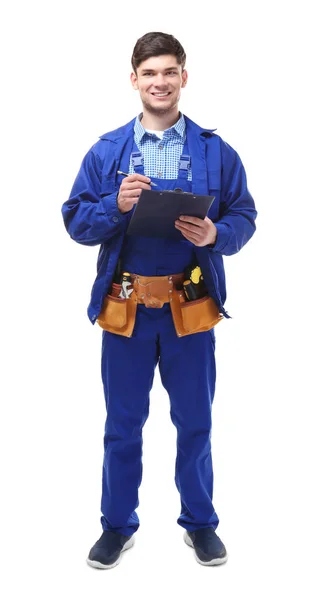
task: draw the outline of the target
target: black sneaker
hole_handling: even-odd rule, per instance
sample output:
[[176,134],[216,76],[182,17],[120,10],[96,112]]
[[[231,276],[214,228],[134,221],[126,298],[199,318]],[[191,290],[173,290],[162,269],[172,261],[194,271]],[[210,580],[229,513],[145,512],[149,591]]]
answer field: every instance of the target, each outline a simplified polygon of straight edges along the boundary
[[227,561],[228,556],[227,555],[226,549],[223,543],[217,535],[212,527],[198,529],[192,532],[188,531],[185,531],[184,536],[184,542],[195,549],[195,559],[202,565],[208,566],[221,564]]
[[127,536],[111,531],[104,531],[99,539],[90,550],[87,560],[87,563],[91,566],[97,568],[106,569],[114,567],[120,562],[122,552],[132,547],[134,543],[133,533],[131,536]]

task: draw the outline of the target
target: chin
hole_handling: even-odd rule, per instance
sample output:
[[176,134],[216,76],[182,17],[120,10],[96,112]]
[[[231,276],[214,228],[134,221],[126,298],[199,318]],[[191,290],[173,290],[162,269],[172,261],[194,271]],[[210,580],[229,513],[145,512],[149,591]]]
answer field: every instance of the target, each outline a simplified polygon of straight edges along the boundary
[[156,100],[154,103],[144,102],[143,103],[144,108],[150,112],[156,114],[165,114],[165,113],[170,111],[175,108],[176,104],[177,104],[175,100],[172,102],[166,102],[162,102],[163,106],[161,106],[159,102],[157,104]]

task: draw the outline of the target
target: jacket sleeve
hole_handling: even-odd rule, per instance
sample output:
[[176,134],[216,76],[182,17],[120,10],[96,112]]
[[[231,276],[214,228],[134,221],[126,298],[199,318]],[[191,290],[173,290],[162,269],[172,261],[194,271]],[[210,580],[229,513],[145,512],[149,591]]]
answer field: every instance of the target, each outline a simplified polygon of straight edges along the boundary
[[65,226],[72,239],[79,243],[91,246],[101,244],[109,240],[123,230],[127,224],[127,213],[124,214],[119,211],[117,204],[117,198],[118,192],[110,193],[101,197],[101,162],[99,157],[94,150],[94,145],[85,156],[83,160],[78,174],[74,182],[69,199],[62,205],[62,214]]
[[254,201],[247,187],[246,174],[240,158],[235,150],[221,139],[222,165],[220,219],[214,223],[217,229],[217,238],[215,244],[210,247],[211,251],[226,255],[231,255],[237,253],[248,241],[254,233],[256,228],[255,221],[257,214]]

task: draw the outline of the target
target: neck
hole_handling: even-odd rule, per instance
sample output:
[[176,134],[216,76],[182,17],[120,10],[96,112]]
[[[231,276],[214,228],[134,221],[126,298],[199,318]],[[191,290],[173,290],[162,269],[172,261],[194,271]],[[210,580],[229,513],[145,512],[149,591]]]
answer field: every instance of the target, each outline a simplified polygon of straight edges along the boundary
[[163,114],[154,114],[150,112],[144,107],[143,114],[141,118],[141,123],[145,129],[151,129],[157,131],[163,131],[171,127],[179,120],[180,116],[178,108],[174,107],[173,111],[166,112]]

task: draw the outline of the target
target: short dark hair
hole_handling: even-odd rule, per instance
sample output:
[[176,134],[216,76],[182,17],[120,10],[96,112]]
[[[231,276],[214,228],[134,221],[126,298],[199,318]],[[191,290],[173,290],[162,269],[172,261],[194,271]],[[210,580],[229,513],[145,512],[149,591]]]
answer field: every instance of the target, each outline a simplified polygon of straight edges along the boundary
[[177,63],[181,65],[183,71],[186,60],[186,54],[180,42],[172,35],[160,32],[149,32],[137,40],[137,41],[133,50],[131,61],[134,72],[136,73],[137,69],[142,62],[153,56],[158,56],[166,54],[173,55],[176,57]]

